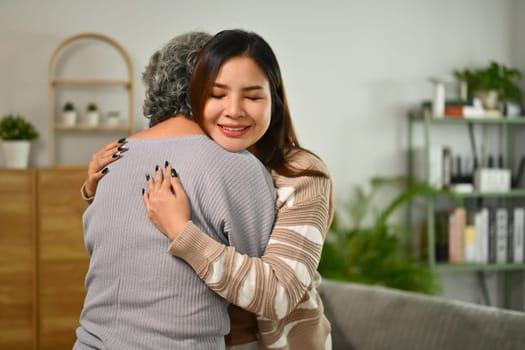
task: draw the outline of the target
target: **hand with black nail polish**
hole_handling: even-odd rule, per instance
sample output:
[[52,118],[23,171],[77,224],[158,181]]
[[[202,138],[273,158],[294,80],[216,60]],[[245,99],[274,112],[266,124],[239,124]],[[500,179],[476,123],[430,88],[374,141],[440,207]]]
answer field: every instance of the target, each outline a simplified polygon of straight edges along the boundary
[[87,177],[82,187],[81,191],[84,199],[90,203],[93,199],[96,192],[97,185],[101,178],[110,172],[109,164],[121,158],[124,152],[128,150],[127,139],[125,138],[121,138],[101,148],[100,150],[93,154],[89,163],[88,168]]
[[157,228],[172,240],[176,238],[191,218],[191,213],[190,204],[176,171],[168,163],[164,170],[159,168],[156,173],[154,182],[152,178],[148,182],[148,189],[142,193],[148,214],[148,216]]

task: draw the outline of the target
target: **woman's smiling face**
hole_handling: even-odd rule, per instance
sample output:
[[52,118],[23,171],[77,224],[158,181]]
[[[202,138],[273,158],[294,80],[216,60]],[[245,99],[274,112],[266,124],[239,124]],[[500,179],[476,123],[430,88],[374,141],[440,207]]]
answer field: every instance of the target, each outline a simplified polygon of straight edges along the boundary
[[205,132],[216,142],[225,149],[232,152],[236,152],[250,148],[262,137],[269,128],[271,117],[272,105],[270,88],[268,78],[252,58],[244,56],[238,56],[227,60],[220,69],[204,107],[203,121]]

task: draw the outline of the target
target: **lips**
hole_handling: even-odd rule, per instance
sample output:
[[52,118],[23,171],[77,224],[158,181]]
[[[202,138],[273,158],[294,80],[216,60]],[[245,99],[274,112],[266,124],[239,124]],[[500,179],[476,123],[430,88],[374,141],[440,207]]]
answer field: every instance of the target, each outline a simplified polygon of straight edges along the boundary
[[230,125],[222,125],[220,124],[218,125],[222,133],[229,137],[240,137],[246,134],[250,127],[251,126]]

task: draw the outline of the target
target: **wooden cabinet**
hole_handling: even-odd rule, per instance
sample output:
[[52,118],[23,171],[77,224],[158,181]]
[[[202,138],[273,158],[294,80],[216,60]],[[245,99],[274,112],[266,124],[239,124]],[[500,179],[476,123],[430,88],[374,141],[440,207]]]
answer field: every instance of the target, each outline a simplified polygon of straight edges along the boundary
[[37,266],[38,276],[38,326],[39,349],[71,349],[76,337],[74,331],[77,326],[85,294],[84,279],[89,263],[89,257],[83,243],[82,215],[87,206],[80,196],[80,188],[87,172],[85,168],[70,168],[65,169],[43,169],[38,171],[38,253],[38,262]]
[[81,199],[79,189],[86,175],[86,167],[76,168],[13,170],[0,170],[0,221],[1,225],[0,246],[0,349],[71,349],[75,339],[75,333],[85,294],[84,279],[90,260],[83,243],[82,214],[88,205]]
[[0,349],[22,350],[33,349],[33,343],[36,319],[35,298],[36,276],[35,272],[36,206],[36,170],[2,170],[0,174]]

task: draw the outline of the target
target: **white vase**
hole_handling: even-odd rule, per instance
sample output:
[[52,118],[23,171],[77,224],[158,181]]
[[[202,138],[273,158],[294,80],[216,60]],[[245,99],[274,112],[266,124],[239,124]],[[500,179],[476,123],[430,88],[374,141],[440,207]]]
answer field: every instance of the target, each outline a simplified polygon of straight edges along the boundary
[[31,142],[27,140],[9,140],[11,141],[2,140],[2,146],[6,168],[24,169],[28,167],[29,156],[30,150]]
[[111,111],[107,113],[106,124],[109,126],[116,126],[120,124],[120,112],[118,111]]
[[98,111],[88,111],[86,114],[86,124],[89,126],[97,126],[99,123],[100,116]]
[[71,126],[75,125],[76,121],[77,115],[76,111],[64,111],[62,114],[62,123],[67,126]]

